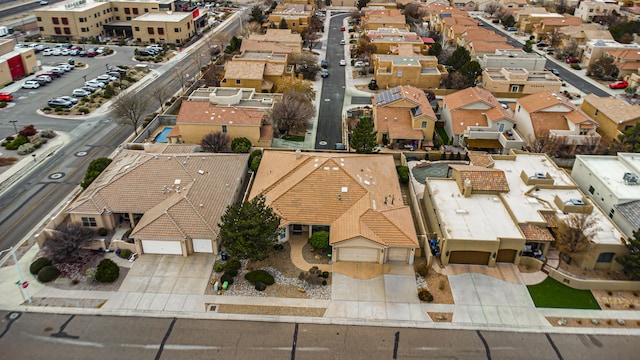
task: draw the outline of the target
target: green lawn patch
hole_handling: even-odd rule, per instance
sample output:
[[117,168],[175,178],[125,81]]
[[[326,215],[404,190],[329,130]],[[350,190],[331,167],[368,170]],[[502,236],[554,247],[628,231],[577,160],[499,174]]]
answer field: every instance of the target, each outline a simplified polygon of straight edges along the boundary
[[541,283],[536,285],[527,286],[529,292],[536,307],[551,308],[595,309],[600,310],[598,303],[590,291],[586,290],[579,290],[571,288],[549,277]]
[[436,132],[442,141],[443,144],[448,145],[450,144],[448,136],[446,133],[445,129],[442,127],[436,127]]
[[299,135],[287,135],[282,137],[283,141],[284,140],[299,142],[303,142],[305,140],[305,136]]

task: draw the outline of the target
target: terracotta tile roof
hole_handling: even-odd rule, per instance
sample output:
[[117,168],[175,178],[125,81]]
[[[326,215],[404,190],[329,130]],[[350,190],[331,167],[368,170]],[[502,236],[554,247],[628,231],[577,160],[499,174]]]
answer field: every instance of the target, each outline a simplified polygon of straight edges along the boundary
[[509,192],[509,187],[508,182],[504,173],[502,170],[469,165],[460,165],[450,164],[449,166],[460,174],[458,184],[462,190],[465,179],[471,180],[472,191],[482,191],[505,192]]
[[620,70],[636,70],[640,69],[640,61],[631,61],[622,63],[617,61],[613,64]]
[[283,53],[288,54],[295,53],[299,53],[302,51],[299,48],[285,45],[280,43],[253,39],[244,39],[242,42],[240,52],[249,51],[267,51],[275,53]]
[[486,29],[477,27],[470,27],[466,28],[466,32],[462,35],[465,41],[482,40],[489,42],[499,42],[504,43],[506,40],[506,38]]
[[[413,128],[413,120],[422,118],[435,121],[436,117],[423,91],[411,86],[400,86],[374,96],[372,102],[374,106],[373,110],[374,114],[375,127],[378,132],[387,132],[392,139],[422,139],[424,135],[421,130]],[[418,106],[422,114],[414,116],[411,109],[417,106]],[[401,106],[402,101],[406,101],[408,105]]]
[[233,60],[228,62],[225,66],[225,79],[247,79],[252,80],[259,79],[263,79],[265,70],[265,62]]
[[570,109],[574,108],[576,107],[572,104],[565,98],[553,92],[547,90],[531,94],[523,97],[517,100],[517,103],[525,110],[529,113],[536,112],[553,106],[560,105]]
[[636,121],[640,120],[640,105],[632,105],[618,98],[606,97],[599,97],[593,94],[589,94],[584,97],[583,104],[587,103],[593,105],[598,111],[606,116],[616,123],[619,124],[634,120]]
[[480,102],[482,102],[488,105],[501,106],[492,93],[481,88],[477,87],[472,87],[458,91],[443,97],[443,101],[450,110]]
[[486,115],[482,114],[482,111],[476,110],[471,110],[455,109],[451,111],[451,119],[453,131],[454,134],[462,134],[470,126],[488,126],[488,123]]
[[221,106],[212,104],[208,101],[193,101],[185,100],[182,103],[178,117],[176,121],[177,124],[202,124],[227,125],[260,126],[262,123],[262,119],[266,116],[264,111],[259,109],[227,106]]
[[235,201],[240,181],[246,174],[248,154],[213,154],[207,153],[153,154],[140,151],[124,150],[116,157],[112,163],[80,196],[68,209],[67,213],[100,214],[107,212],[114,213],[140,213],[144,214],[132,232],[132,236],[148,239],[183,239],[187,237],[200,237],[213,238],[217,237],[217,225],[227,206]]
[[255,40],[261,42],[267,42],[294,43],[302,43],[302,39],[300,34],[295,34],[289,29],[267,29],[265,34],[251,34],[249,37],[250,40]]
[[387,155],[370,155],[304,152],[297,155],[295,152],[265,150],[251,190],[250,198],[264,194],[267,203],[283,219],[282,224],[322,224],[331,226],[331,244],[357,237],[363,237],[387,246],[399,246],[418,247],[417,237],[409,208],[402,203],[402,198],[393,158]]
[[541,21],[540,20],[540,24],[544,24],[546,26],[569,26],[573,25],[574,26],[581,25],[583,20],[579,17],[564,15],[564,18],[557,18],[545,19]]
[[493,158],[489,155],[485,154],[470,152],[468,155],[470,162],[473,166],[489,168],[493,168],[494,164]]
[[548,227],[555,228],[557,228],[558,225],[557,218],[556,214],[551,212],[540,212],[541,216],[544,218],[547,223]]
[[553,112],[554,113],[541,112],[538,112],[530,114],[531,122],[534,132],[535,136],[544,136],[552,130],[570,130],[566,119],[563,113]]
[[494,122],[500,120],[514,121],[510,113],[505,110],[493,95],[492,93],[477,87],[472,87],[447,95],[443,97],[443,102],[447,107],[450,112],[453,130],[455,134],[460,134],[464,132],[468,126],[489,126],[489,121]]
[[475,53],[486,53],[493,54],[497,50],[517,50],[519,49],[505,42],[499,42],[480,40],[469,41],[469,47],[472,48]]
[[531,241],[541,241],[550,242],[555,240],[553,236],[548,229],[539,227],[539,226],[529,224],[519,225],[519,226],[526,240]]
[[640,61],[640,52],[636,49],[632,50],[626,49],[622,50],[611,50],[607,51],[609,54],[615,57],[620,59],[631,60]]

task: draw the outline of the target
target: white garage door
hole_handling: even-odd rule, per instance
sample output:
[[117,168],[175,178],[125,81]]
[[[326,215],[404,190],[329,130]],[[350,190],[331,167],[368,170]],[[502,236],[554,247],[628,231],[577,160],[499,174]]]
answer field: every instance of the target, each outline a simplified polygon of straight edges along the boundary
[[160,241],[146,240],[142,240],[141,242],[144,253],[149,254],[171,254],[182,255],[182,249],[181,245],[179,241]]
[[405,264],[408,260],[408,249],[404,248],[390,248],[388,251],[388,261],[396,261],[405,262]]
[[378,258],[379,250],[374,248],[350,247],[339,247],[338,250],[338,261],[361,262],[371,262],[378,263]]
[[193,251],[197,253],[213,253],[212,241],[208,239],[193,239]]

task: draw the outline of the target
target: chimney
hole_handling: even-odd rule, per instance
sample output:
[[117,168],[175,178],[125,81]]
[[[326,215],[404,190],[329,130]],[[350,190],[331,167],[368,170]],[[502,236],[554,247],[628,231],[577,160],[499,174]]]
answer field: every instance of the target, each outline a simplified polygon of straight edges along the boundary
[[463,193],[464,197],[468,197],[471,195],[472,191],[472,186],[471,182],[467,177],[464,181],[463,189]]
[[301,151],[300,149],[296,149],[295,154],[295,159],[297,160],[301,158]]

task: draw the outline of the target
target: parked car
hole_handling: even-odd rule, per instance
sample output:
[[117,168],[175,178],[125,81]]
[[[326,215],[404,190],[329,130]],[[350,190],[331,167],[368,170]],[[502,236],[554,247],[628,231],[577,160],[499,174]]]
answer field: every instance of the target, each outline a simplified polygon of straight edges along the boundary
[[40,83],[36,80],[27,80],[22,86],[22,88],[29,89],[36,89],[40,87]]
[[69,53],[70,56],[75,56],[79,55],[80,50],[74,49],[72,50],[70,50]]
[[45,56],[51,56],[53,54],[53,50],[49,49],[44,49],[46,50],[42,50],[42,55]]
[[0,101],[8,102],[13,100],[13,94],[9,92],[0,92]]
[[139,50],[139,55],[145,57],[149,56],[153,56],[156,54],[153,54],[153,53],[146,50],[141,50],[140,52]]
[[342,66],[346,66],[346,60],[342,59],[341,61],[340,59],[339,65]]
[[322,60],[321,63],[321,67],[324,69],[328,68],[328,64],[327,60]]
[[93,51],[87,51],[86,54],[87,57],[94,57],[98,55],[98,54],[95,50]]
[[54,74],[54,75],[57,74],[59,76],[63,75],[66,72],[62,69],[57,68],[53,68],[49,70],[51,71],[50,72]]
[[109,70],[109,72],[113,72],[126,73],[126,69],[121,68],[117,67],[111,67],[107,70]]
[[59,63],[58,62],[57,67],[66,70],[64,71],[69,71],[74,69],[75,67],[71,65],[68,63]]
[[51,107],[61,107],[70,108],[74,105],[71,102],[60,98],[53,98],[48,101],[48,105]]
[[38,82],[41,85],[39,86],[43,86],[47,85],[48,82],[43,78],[41,77],[35,77],[34,80]]
[[84,84],[86,85],[97,88],[103,88],[105,85],[105,83],[95,80],[91,80],[89,81],[88,81]]
[[39,5],[47,5],[48,3],[48,1],[46,0],[40,0],[39,3]]
[[578,63],[581,61],[577,58],[571,57],[569,57],[566,59],[566,63],[572,64],[574,63]]
[[354,64],[355,67],[357,68],[361,68],[365,66],[365,62],[361,61],[356,61]]
[[53,79],[50,77],[46,75],[38,75],[37,74],[36,79],[41,79],[45,81],[47,83],[51,83]]
[[82,50],[78,52],[78,56],[83,57],[87,56],[87,51]]
[[558,70],[554,68],[553,67],[550,71],[553,72],[551,73],[557,76],[560,76],[560,74]]
[[50,72],[44,72],[36,75],[37,76],[47,76],[51,78],[52,80],[60,76]]
[[120,72],[114,71],[108,71],[106,74],[112,77],[116,78],[120,78],[121,76]]
[[345,45],[346,43],[347,42],[343,39],[340,40],[340,45]]
[[346,31],[346,27],[344,26],[342,26],[340,30],[342,31]]
[[60,48],[56,48],[52,50],[51,55],[58,56],[60,56],[62,53]]
[[90,93],[91,94],[98,90],[99,89],[98,87],[94,87],[86,85],[80,88],[80,89],[84,90]]
[[60,51],[60,55],[67,56],[70,54],[70,50],[65,48],[62,48]]
[[627,81],[621,80],[620,81],[616,81],[608,85],[612,89],[624,89],[628,87],[629,85]]
[[72,93],[72,96],[76,97],[80,97],[80,98],[89,96],[92,93],[82,88],[77,88],[79,89],[74,89]]
[[60,96],[59,98],[70,102],[75,105],[76,104],[78,103],[78,99],[75,98],[70,96]]
[[96,81],[98,81],[106,84],[112,81],[116,80],[116,78],[111,76],[107,74],[103,74],[105,75],[101,75],[94,79]]
[[106,47],[98,47],[96,50],[97,53],[100,54],[104,54],[106,51],[107,50]]
[[539,48],[544,48],[548,46],[549,45],[543,42],[539,42],[535,45]]
[[322,78],[327,78],[329,75],[329,73],[327,69],[323,69],[320,74]]
[[514,27],[509,27],[508,26],[507,31],[511,32],[515,32],[518,30]]

